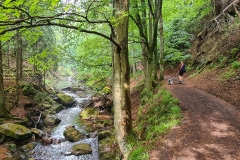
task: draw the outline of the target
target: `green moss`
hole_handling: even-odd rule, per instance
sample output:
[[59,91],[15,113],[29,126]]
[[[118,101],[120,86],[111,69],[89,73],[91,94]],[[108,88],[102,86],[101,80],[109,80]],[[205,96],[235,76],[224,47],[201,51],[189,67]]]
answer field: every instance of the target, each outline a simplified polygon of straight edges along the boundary
[[112,91],[110,88],[110,87],[105,87],[102,89],[102,93],[107,95],[113,92]]
[[32,135],[31,131],[24,126],[16,124],[10,123],[5,123],[0,126],[0,133],[7,136],[14,138],[18,140],[24,140],[30,138]]
[[83,119],[88,119],[97,117],[99,115],[99,111],[98,113],[97,109],[93,108],[85,108],[85,110],[84,108],[80,114],[80,117]]
[[74,99],[70,96],[65,94],[57,94],[58,98],[61,100],[62,104],[66,105],[70,105],[74,103]]

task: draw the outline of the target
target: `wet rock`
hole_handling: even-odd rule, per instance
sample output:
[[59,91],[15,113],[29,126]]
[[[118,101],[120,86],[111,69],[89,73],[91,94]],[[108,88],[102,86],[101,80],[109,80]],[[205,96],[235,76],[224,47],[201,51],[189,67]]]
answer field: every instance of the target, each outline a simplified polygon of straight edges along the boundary
[[52,105],[49,110],[48,110],[50,114],[54,114],[59,112],[63,110],[64,109],[62,105],[60,104],[55,104],[57,105]]
[[74,99],[70,96],[65,94],[57,94],[57,95],[60,100],[62,104],[68,106],[73,104],[74,103]]
[[42,144],[46,145],[47,144],[52,144],[53,140],[51,137],[47,136],[46,136],[42,138]]
[[37,142],[33,142],[29,143],[25,145],[24,144],[21,148],[20,146],[20,150],[24,152],[28,152],[32,150],[37,146]]
[[97,118],[99,114],[98,110],[94,108],[85,108],[81,111],[80,116],[82,119],[86,119]]
[[31,132],[39,137],[44,137],[46,134],[42,131],[36,128],[31,128]]
[[12,123],[5,123],[0,126],[0,133],[6,136],[8,136],[14,138],[18,140],[24,140],[32,137],[32,134],[30,130],[24,126]]
[[72,154],[76,155],[77,156],[81,155],[90,154],[92,153],[91,145],[86,143],[80,143],[82,144],[77,144],[72,147]]
[[44,124],[47,126],[51,126],[59,124],[59,123],[62,121],[55,116],[53,115],[47,115],[45,119],[44,120]]
[[83,133],[79,132],[74,126],[67,126],[65,132],[64,130],[63,134],[68,141],[73,142],[79,141],[84,136]]

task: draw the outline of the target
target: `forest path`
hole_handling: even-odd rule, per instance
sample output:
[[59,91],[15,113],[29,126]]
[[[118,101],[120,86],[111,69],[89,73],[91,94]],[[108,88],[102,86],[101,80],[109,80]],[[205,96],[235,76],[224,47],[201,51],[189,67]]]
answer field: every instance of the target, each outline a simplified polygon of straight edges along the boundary
[[[150,160],[240,160],[240,111],[218,98],[194,87],[188,80],[185,80],[183,84],[177,84],[177,79],[173,78],[175,83],[172,85],[165,85],[166,89],[170,91],[174,97],[180,101],[183,114],[183,119],[181,124],[173,128],[166,136],[161,145],[158,144],[158,148],[150,153]],[[164,77],[167,79],[170,77]]]

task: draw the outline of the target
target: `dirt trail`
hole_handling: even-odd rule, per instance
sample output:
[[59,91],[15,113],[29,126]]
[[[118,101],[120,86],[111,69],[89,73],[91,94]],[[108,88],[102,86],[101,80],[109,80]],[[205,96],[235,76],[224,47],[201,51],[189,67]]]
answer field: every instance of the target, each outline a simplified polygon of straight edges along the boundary
[[[159,149],[154,151],[150,154],[150,160],[240,160],[240,112],[229,104],[207,93],[198,89],[186,81],[182,84],[165,85],[166,87],[172,94],[175,97],[180,101],[183,112],[183,118],[182,122],[179,126],[175,127],[167,134],[163,143]],[[176,78],[173,82],[177,82]]]

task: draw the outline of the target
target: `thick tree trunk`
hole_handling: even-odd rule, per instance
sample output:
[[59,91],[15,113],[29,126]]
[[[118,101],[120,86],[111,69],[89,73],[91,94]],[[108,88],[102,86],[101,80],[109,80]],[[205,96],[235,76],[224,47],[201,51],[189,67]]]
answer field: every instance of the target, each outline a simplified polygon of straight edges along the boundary
[[[130,90],[129,82],[130,80],[130,70],[128,58],[128,17],[123,17],[121,22],[114,28],[113,38],[120,46],[113,45],[112,51],[113,59],[113,87],[114,115],[114,124],[116,132],[116,136],[118,144],[123,155],[126,160],[128,156],[127,143],[127,136],[132,132],[131,113]],[[122,17],[122,14],[128,12],[129,8],[129,4],[128,0],[115,0],[113,4],[115,9],[114,16],[117,17]]]
[[2,49],[1,40],[0,42],[0,118],[8,117],[9,112],[8,111],[5,105],[5,101],[4,88],[3,73],[3,66],[2,59],[3,61],[2,55],[3,57]]

